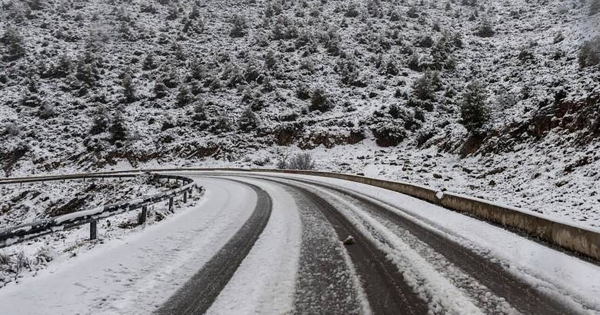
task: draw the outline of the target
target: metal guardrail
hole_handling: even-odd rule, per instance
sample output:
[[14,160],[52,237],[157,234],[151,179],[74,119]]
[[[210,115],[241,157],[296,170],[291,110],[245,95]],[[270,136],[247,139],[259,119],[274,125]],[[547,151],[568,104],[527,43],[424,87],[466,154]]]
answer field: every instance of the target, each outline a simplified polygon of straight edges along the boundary
[[[189,196],[198,188],[194,180],[183,176],[151,173],[155,180],[180,181],[185,185],[178,188],[141,198],[103,206],[92,209],[75,212],[51,218],[36,221],[0,230],[0,249],[14,244],[84,224],[90,223],[90,239],[97,239],[97,224],[98,220],[131,211],[141,209],[141,213],[138,224],[142,224],[146,221],[148,206],[164,201],[169,200],[169,211],[173,212],[174,198],[181,195],[185,204]],[[132,172],[139,174],[134,174],[130,171],[124,173],[120,172],[101,174],[81,174],[58,176],[51,176],[28,178],[13,178],[0,181],[0,185],[7,184],[19,184],[37,182],[83,179],[128,178],[135,177],[143,173],[139,171]]]

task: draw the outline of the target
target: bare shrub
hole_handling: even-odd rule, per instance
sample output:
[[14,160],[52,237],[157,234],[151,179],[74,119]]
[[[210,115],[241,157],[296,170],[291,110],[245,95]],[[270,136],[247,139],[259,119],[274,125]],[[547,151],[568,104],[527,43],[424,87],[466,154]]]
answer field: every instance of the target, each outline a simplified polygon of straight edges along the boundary
[[56,115],[56,111],[54,106],[51,104],[46,102],[44,103],[43,103],[38,112],[38,116],[43,119],[47,119],[55,116]]
[[316,166],[311,154],[309,153],[300,153],[288,159],[285,157],[279,161],[277,167],[280,169],[285,169],[306,170],[314,170]]
[[[6,135],[11,137],[15,137],[18,136],[21,132],[21,128],[20,126],[13,122],[8,122],[4,127],[3,133],[1,134]],[[0,263],[1,265],[1,261]]]
[[7,269],[10,264],[11,264],[12,260],[11,256],[10,255],[3,252],[0,252],[0,268],[5,269]]
[[39,249],[36,254],[36,263],[39,264],[45,264],[53,260],[53,255],[52,255],[49,247],[45,246]]
[[20,273],[26,269],[31,269],[31,260],[26,256],[24,252],[20,251],[16,256],[15,261],[14,270],[16,273]]
[[504,91],[499,94],[496,98],[496,104],[497,108],[502,110],[514,107],[519,102],[519,98],[516,94],[508,92],[509,91]]

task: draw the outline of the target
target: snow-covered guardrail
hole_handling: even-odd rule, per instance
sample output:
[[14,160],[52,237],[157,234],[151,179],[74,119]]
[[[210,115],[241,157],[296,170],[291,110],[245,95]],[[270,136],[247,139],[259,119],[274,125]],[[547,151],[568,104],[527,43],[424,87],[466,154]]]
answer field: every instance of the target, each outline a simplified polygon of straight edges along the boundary
[[[193,179],[184,176],[160,174],[152,174],[155,179],[159,180],[163,179],[168,180],[181,181],[184,185],[178,188],[132,200],[106,205],[92,209],[75,212],[47,219],[40,220],[29,223],[0,230],[0,248],[35,238],[68,228],[89,223],[90,225],[90,239],[95,239],[97,236],[97,222],[98,220],[133,210],[141,209],[140,224],[144,223],[147,216],[147,210],[148,206],[164,201],[169,200],[169,211],[173,210],[175,197],[182,196],[184,204],[197,186]],[[138,176],[127,171],[128,174],[117,172],[112,174],[107,173],[103,174],[82,174],[58,176],[53,176],[37,177],[16,179],[16,178],[0,180],[0,185],[62,180],[116,178]]]
[[[136,173],[141,171],[148,172],[207,171],[273,173],[283,173],[335,178],[369,185],[401,193],[459,212],[464,213],[524,234],[530,237],[589,258],[600,261],[600,230],[595,230],[569,222],[562,221],[525,210],[498,204],[485,200],[447,192],[441,192],[424,186],[401,182],[382,180],[356,175],[327,172],[296,170],[262,169],[207,168],[168,168],[166,169],[150,169],[96,173],[92,175],[125,174]],[[19,178],[0,179],[0,184],[21,179]]]

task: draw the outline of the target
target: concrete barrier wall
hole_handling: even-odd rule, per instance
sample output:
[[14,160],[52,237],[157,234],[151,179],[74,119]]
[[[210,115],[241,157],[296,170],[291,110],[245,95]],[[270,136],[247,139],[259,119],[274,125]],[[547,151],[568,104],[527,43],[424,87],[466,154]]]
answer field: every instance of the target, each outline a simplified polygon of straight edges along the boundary
[[519,211],[513,208],[500,206],[495,204],[450,193],[446,193],[440,201],[440,205],[446,208],[460,212],[466,213],[488,221],[496,223],[509,228],[523,232],[530,236],[597,260],[600,260],[600,233],[564,223],[552,221],[550,219]]
[[[550,219],[520,211],[518,209],[498,205],[478,199],[451,193],[444,193],[441,198],[437,198],[435,190],[422,186],[376,179],[361,176],[333,173],[306,171],[277,170],[276,172],[334,178],[365,184],[393,191],[407,195],[441,206],[445,208],[473,216],[489,222],[499,224],[511,230],[515,230],[524,233],[529,236],[596,260],[600,261],[600,233],[564,223],[550,220]],[[252,172],[275,172],[272,170],[259,170],[253,169]]]
[[[278,173],[306,175],[341,179],[386,189],[407,195],[459,212],[463,213],[524,233],[529,236],[593,259],[600,261],[600,233],[595,231],[562,222],[557,222],[541,216],[521,211],[518,209],[499,205],[483,200],[445,192],[441,198],[437,198],[435,190],[427,187],[406,183],[382,180],[356,175],[324,172],[293,170],[245,169],[213,168],[171,168],[169,169],[155,169],[107,172],[97,174],[133,173],[142,171],[147,172],[184,171],[210,171]],[[8,179],[0,179],[0,184],[15,180],[7,178]],[[79,175],[70,175],[76,177]]]

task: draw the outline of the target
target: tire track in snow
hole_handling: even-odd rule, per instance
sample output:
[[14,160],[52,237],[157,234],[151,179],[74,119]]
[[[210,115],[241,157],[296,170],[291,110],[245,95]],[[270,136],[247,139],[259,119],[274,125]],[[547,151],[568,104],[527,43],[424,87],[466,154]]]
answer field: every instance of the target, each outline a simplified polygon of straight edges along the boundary
[[[360,202],[367,211],[375,214],[397,226],[398,228],[408,232],[425,243],[455,266],[467,273],[497,296],[505,299],[508,303],[519,311],[528,314],[568,314],[574,311],[568,307],[549,297],[505,270],[502,266],[480,256],[459,244],[441,235],[423,227],[417,223],[389,210],[390,205],[382,204],[368,196],[332,185],[325,185],[308,180],[292,179],[292,180],[335,192],[344,196],[352,198]],[[489,297],[483,296],[483,300]]]
[[302,225],[294,197],[282,187],[261,180],[244,178],[243,180],[261,187],[270,195],[273,201],[273,209],[268,224],[251,250],[226,286],[221,292],[206,314],[210,315],[233,314],[291,314],[294,309],[294,299],[295,287],[302,241]]
[[370,312],[368,304],[364,302],[365,297],[350,259],[338,238],[335,231],[317,204],[303,194],[293,189],[286,187],[296,201],[302,223],[302,242],[296,287],[295,300],[295,314],[364,314]]
[[248,183],[231,180],[248,186],[254,190],[258,197],[256,206],[251,216],[235,235],[213,257],[164,304],[154,314],[161,315],[178,314],[182,315],[191,314],[203,314],[207,311],[230,280],[244,259],[250,251],[268,223],[272,210],[272,201],[270,196],[258,186]]
[[[393,263],[386,257],[386,253],[380,250],[375,243],[370,241],[368,237],[359,236],[364,241],[359,244],[346,247],[349,256],[360,279],[371,309],[374,314],[427,314],[428,308],[426,301],[420,297],[413,290],[404,280],[403,275]],[[319,196],[304,188],[285,182],[264,178],[262,178],[286,186],[301,193],[313,202],[324,215],[334,228],[339,239],[343,239],[350,235],[358,236],[363,234],[329,203]]]

